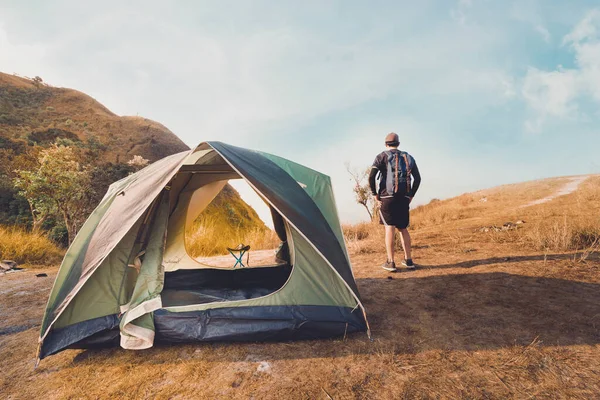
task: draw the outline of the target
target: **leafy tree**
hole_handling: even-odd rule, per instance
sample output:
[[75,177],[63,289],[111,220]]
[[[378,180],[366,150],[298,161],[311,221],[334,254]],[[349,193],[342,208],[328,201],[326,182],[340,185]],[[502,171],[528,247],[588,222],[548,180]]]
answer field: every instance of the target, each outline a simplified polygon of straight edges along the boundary
[[33,85],[39,88],[43,83],[42,77],[36,76],[32,79]]
[[46,219],[51,216],[62,218],[68,233],[68,243],[72,243],[79,227],[87,214],[88,208],[84,206],[88,200],[90,189],[90,179],[88,171],[79,164],[76,154],[71,147],[53,145],[52,147],[42,150],[39,155],[38,164],[35,169],[27,170],[17,170],[17,176],[14,180],[15,187],[20,190],[19,194],[27,199],[32,214],[34,230],[39,229]]

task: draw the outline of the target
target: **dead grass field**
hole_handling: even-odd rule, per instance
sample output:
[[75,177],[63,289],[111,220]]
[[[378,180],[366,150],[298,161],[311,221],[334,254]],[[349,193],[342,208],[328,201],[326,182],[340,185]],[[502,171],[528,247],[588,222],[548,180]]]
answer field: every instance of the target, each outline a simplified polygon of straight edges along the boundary
[[[356,278],[374,334],[371,342],[364,333],[336,339],[287,343],[203,344],[164,346],[138,352],[117,349],[65,351],[42,361],[37,370],[33,370],[36,342],[43,306],[57,270],[56,266],[0,276],[0,394],[8,399],[55,398],[161,398],[384,399],[526,399],[585,399],[600,398],[600,255],[596,252],[600,211],[600,176],[591,176],[575,192],[529,208],[520,206],[555,193],[569,180],[561,178],[495,188],[424,206],[412,211],[414,257],[420,269],[390,274],[378,267],[384,258],[380,227],[368,224],[345,228]],[[481,231],[482,227],[498,226],[521,219],[526,222],[517,229]],[[34,277],[38,272],[48,272],[48,278]]]

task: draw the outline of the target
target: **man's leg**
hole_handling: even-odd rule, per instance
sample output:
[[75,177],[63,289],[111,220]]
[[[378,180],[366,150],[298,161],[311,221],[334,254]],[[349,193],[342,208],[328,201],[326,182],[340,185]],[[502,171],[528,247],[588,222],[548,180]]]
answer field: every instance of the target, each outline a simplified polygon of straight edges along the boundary
[[393,262],[394,260],[394,243],[395,227],[390,225],[385,225],[385,242],[387,257],[387,261],[389,261]]
[[[406,260],[410,260],[412,258],[411,255],[411,238],[408,229],[404,228],[405,229],[399,229],[401,234],[401,239],[404,250]],[[387,239],[387,230],[386,232],[386,239]],[[387,244],[387,240],[386,240],[386,244]]]

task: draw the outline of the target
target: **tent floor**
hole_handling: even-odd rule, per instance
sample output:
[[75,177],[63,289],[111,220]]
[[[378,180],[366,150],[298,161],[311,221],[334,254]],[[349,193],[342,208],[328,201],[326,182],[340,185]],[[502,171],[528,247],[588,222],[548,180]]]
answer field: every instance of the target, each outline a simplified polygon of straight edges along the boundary
[[189,289],[169,290],[164,290],[161,294],[162,303],[163,307],[181,306],[195,304],[199,304],[217,302],[242,300],[261,297],[273,292],[273,290],[268,288],[234,289],[228,288],[200,288],[196,290]]
[[243,300],[265,296],[281,288],[287,280],[291,272],[291,265],[278,265],[256,268],[226,269],[207,269],[181,270],[165,273],[164,287],[161,295],[163,307],[180,306],[197,304]]

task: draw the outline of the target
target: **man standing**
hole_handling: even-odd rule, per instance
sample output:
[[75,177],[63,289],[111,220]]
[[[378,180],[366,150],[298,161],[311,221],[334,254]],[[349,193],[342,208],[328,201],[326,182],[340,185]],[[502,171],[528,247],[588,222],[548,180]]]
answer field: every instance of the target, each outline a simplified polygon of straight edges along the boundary
[[[383,269],[392,272],[397,271],[394,260],[394,238],[395,228],[399,229],[404,250],[405,257],[401,264],[411,270],[415,268],[411,256],[411,239],[407,228],[409,224],[409,206],[418,189],[421,182],[421,177],[414,158],[406,152],[398,150],[399,138],[396,133],[389,133],[385,139],[386,151],[379,154],[375,159],[369,177],[370,190],[379,203],[379,211],[380,223],[385,225],[385,241],[387,256],[387,261],[382,265]],[[376,189],[376,176],[379,171],[380,179],[379,190]],[[414,180],[411,185],[411,176]]]

